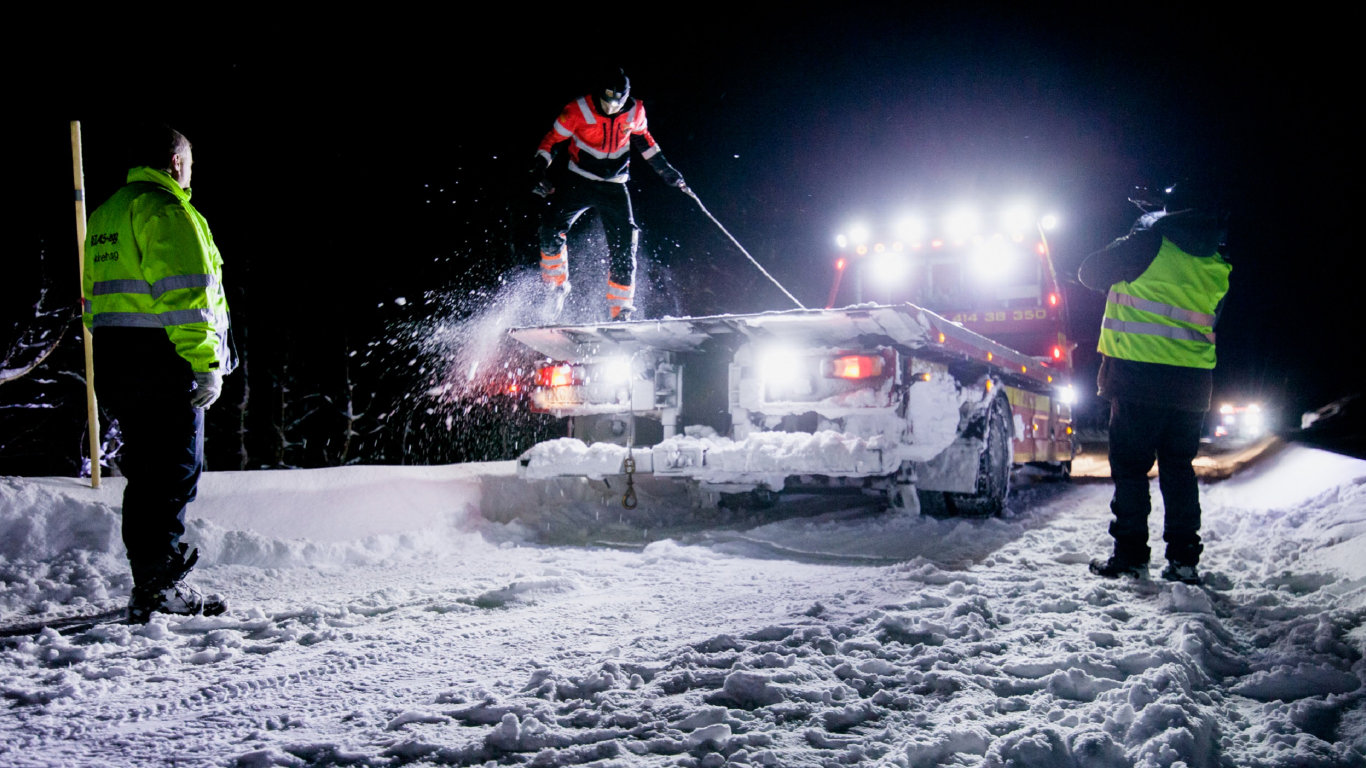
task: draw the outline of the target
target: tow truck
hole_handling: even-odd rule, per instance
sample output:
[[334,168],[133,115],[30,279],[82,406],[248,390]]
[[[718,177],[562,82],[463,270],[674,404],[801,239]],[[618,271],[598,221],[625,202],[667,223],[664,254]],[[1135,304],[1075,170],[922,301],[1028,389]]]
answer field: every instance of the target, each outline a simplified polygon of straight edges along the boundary
[[[885,496],[892,507],[949,514],[994,515],[1003,511],[1013,466],[1032,463],[1067,476],[1075,450],[1071,420],[1072,343],[1066,337],[1066,312],[1042,225],[1032,231],[912,238],[877,243],[843,236],[827,308],[511,329],[510,337],[545,357],[529,396],[531,410],[564,418],[566,437],[540,443],[518,457],[519,474],[528,478],[625,476],[625,506],[633,506],[632,480],[643,473],[688,483],[703,504],[737,493],[770,500],[785,490],[850,487]],[[836,309],[836,300],[853,291],[853,303]]]

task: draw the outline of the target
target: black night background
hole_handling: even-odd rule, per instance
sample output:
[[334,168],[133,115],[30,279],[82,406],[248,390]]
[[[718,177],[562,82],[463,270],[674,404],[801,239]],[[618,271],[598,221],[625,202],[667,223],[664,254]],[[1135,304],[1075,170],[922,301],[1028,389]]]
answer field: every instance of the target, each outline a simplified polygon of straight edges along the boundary
[[[955,10],[858,10],[806,15],[790,12],[754,24],[687,9],[647,22],[622,7],[620,21],[598,27],[567,9],[468,25],[412,15],[378,19],[181,18],[168,25],[80,23],[61,34],[35,33],[5,53],[12,175],[8,196],[11,231],[0,289],[0,351],[24,331],[45,286],[44,308],[69,307],[64,340],[40,370],[0,386],[0,474],[71,473],[79,465],[84,415],[68,120],[82,121],[87,199],[91,210],[123,184],[123,133],[135,119],[165,120],[195,142],[194,197],[225,257],[229,298],[247,363],[209,415],[209,463],[216,470],[357,462],[419,463],[510,458],[548,427],[501,397],[452,403],[427,396],[441,364],[414,346],[414,334],[477,311],[505,280],[536,267],[535,198],[528,192],[527,162],[561,106],[587,90],[586,73],[609,58],[626,68],[664,152],[719,221],[804,304],[822,306],[832,278],[833,235],[851,216],[886,217],[905,204],[1022,194],[1061,213],[1062,225],[1051,240],[1060,273],[1071,278],[1083,257],[1125,232],[1139,212],[1125,199],[1135,185],[1159,186],[1189,173],[1214,173],[1230,191],[1232,288],[1220,326],[1216,397],[1259,398],[1276,405],[1285,426],[1298,426],[1299,414],[1360,390],[1351,361],[1363,326],[1355,311],[1356,256],[1347,245],[1353,213],[1346,84],[1357,65],[1332,19],[1134,7],[1128,19],[979,6]],[[735,313],[790,307],[694,205],[637,162],[631,185],[641,238],[638,274],[645,316]],[[1081,393],[1094,392],[1095,339],[1103,298],[1071,283],[1066,285]]]

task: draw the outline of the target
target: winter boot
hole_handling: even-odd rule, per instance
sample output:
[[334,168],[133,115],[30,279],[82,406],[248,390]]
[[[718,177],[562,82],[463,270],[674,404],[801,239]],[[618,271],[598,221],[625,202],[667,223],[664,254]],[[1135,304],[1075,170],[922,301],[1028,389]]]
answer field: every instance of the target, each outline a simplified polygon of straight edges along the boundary
[[226,604],[222,597],[216,594],[205,595],[183,581],[177,581],[159,589],[136,587],[133,591],[128,608],[128,619],[130,623],[145,624],[154,612],[177,615],[194,615],[215,616],[226,612]]
[[1148,563],[1138,563],[1116,556],[1112,556],[1106,560],[1094,559],[1090,562],[1089,569],[1092,573],[1105,578],[1128,578],[1145,581],[1148,577]]
[[1161,576],[1164,580],[1184,583],[1190,585],[1200,585],[1203,581],[1194,564],[1182,564],[1169,561],[1162,571]]
[[183,581],[186,574],[192,569],[198,558],[198,550],[187,550],[187,545],[181,544],[176,552],[152,569],[135,569],[135,583],[128,607],[128,618],[131,623],[142,624],[147,622],[153,612],[181,615],[218,615],[226,611],[226,604],[220,596],[215,594],[205,595]]
[[617,313],[612,318],[613,321],[622,322],[629,321],[635,310],[633,306],[627,305],[621,307]]

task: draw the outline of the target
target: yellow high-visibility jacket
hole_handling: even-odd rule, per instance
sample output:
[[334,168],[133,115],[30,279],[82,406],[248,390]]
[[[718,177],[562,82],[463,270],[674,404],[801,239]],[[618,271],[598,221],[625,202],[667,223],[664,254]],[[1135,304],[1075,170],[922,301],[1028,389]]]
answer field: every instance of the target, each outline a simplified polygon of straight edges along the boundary
[[222,258],[204,218],[190,203],[190,190],[183,189],[166,172],[146,167],[131,168],[125,186],[91,214],[87,229],[83,291],[83,321],[87,327],[164,328],[177,353],[189,362],[194,372],[218,370],[226,374],[235,367],[229,343],[229,312],[222,282]]

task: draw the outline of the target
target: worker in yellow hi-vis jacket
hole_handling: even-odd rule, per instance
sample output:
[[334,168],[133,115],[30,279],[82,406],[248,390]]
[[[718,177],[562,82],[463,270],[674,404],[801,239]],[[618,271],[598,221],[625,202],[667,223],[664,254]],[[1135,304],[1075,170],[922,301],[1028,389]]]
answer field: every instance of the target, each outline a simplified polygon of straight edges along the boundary
[[226,609],[220,597],[203,595],[183,581],[199,554],[183,544],[185,506],[194,499],[203,464],[203,413],[220,395],[224,376],[235,368],[222,275],[222,259],[204,217],[191,204],[192,145],[182,134],[166,126],[155,126],[140,136],[126,185],[92,213],[88,222],[83,291],[83,321],[92,330],[99,396],[119,424],[124,443],[117,463],[127,480],[123,503],[123,534],[134,582],[128,610],[131,622],[146,622],[152,612],[214,615]]

